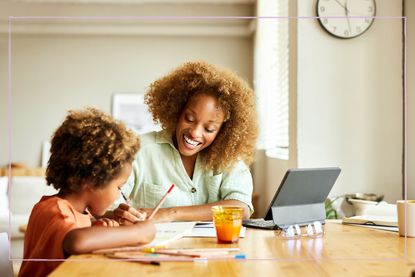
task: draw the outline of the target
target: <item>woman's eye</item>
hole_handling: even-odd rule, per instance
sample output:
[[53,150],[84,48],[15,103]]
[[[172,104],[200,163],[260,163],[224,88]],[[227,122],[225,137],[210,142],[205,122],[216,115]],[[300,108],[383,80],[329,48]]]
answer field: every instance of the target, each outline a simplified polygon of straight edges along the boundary
[[194,120],[194,119],[189,117],[185,117],[186,121],[191,122],[195,121]]
[[212,133],[216,131],[214,129],[210,129],[206,128],[205,130],[210,133]]

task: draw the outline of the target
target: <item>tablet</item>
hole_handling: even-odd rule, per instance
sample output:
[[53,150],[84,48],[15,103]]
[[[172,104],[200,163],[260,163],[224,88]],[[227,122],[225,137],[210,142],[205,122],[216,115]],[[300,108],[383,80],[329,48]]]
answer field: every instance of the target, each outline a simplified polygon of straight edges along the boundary
[[264,218],[262,219],[254,219],[244,220],[243,225],[247,227],[266,229],[276,229],[295,224],[306,225],[315,221],[318,221],[324,224],[325,220],[325,208],[324,203],[339,175],[341,170],[339,167],[327,167],[323,168],[303,168],[289,169],[286,173],[271,202]]

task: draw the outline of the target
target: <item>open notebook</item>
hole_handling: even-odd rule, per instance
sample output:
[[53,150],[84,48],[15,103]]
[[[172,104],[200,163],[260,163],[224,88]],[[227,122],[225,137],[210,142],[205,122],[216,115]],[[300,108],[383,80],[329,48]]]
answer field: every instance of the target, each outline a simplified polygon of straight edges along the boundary
[[196,223],[197,222],[170,222],[168,223],[160,223],[156,224],[156,230],[157,230],[155,239],[147,246],[156,246],[165,245],[171,242],[179,239],[192,233],[192,230]]
[[363,215],[348,217],[343,218],[342,224],[354,224],[363,225],[382,226],[397,227],[397,209],[395,204],[380,203],[378,205],[368,208]]

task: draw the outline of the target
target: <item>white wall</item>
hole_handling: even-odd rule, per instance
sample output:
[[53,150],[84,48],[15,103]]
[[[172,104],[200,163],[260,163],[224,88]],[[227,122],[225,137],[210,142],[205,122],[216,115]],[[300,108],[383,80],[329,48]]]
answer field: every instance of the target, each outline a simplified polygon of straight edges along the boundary
[[[290,157],[288,161],[265,157],[263,152],[258,153],[258,161],[254,168],[262,175],[255,176],[257,191],[261,192],[261,204],[259,214],[264,214],[286,170],[293,167],[341,166],[342,172],[330,195],[332,196],[342,195],[346,193],[363,192],[384,194],[386,201],[392,202],[402,197],[402,27],[400,19],[385,20],[377,19],[368,31],[359,37],[348,40],[343,40],[332,37],[322,29],[317,20],[304,18],[290,21]],[[410,166],[414,164],[415,149],[410,147],[415,138],[413,121],[415,117],[414,110],[413,90],[408,85],[409,101],[409,172],[410,183],[414,184],[415,174],[411,173]],[[316,0],[290,1],[290,15],[304,17],[316,15]],[[377,0],[377,16],[402,16],[402,1]],[[411,3],[407,6],[408,16],[414,18],[414,1],[406,1]],[[411,61],[408,62],[408,84],[414,79],[411,73]],[[413,185],[409,190],[415,198],[415,189]],[[411,51],[408,45],[408,56],[411,60]],[[415,63],[412,55],[412,68]],[[412,45],[414,35],[412,26]]]
[[[337,166],[342,167],[342,172],[330,195],[338,195],[355,192],[377,193],[385,195],[385,200],[392,202],[402,197],[402,73],[402,24],[400,19],[376,19],[370,29],[360,37],[346,40],[338,39],[326,33],[315,19],[298,20],[298,90],[297,95],[298,167]],[[402,16],[402,1],[377,0],[377,16]],[[316,1],[298,0],[298,16],[314,16]]]
[[[171,29],[177,22],[168,23],[143,21],[133,23],[122,23],[126,35],[120,35],[111,30],[101,35],[102,30],[110,30],[111,23],[105,22],[96,22],[94,26],[88,23],[85,28],[79,28],[80,32],[86,28],[90,34],[78,35],[70,34],[58,35],[59,31],[72,33],[76,32],[77,25],[71,23],[67,28],[62,22],[44,21],[41,29],[34,21],[35,30],[31,24],[16,22],[17,34],[12,37],[12,136],[12,162],[25,162],[29,166],[39,166],[42,140],[47,140],[62,121],[68,109],[81,108],[91,104],[107,112],[111,111],[111,95],[116,92],[143,92],[151,82],[185,61],[197,59],[203,59],[214,64],[232,69],[252,84],[252,36],[247,32],[232,33],[232,30],[244,30],[249,22],[230,22],[210,21],[211,25],[198,22],[187,22]],[[7,138],[6,109],[6,94],[2,92],[2,106],[0,116],[1,138]],[[7,140],[1,139],[0,165],[4,165],[8,162],[7,155],[8,151]],[[4,33],[0,40],[0,60],[7,61],[7,37]],[[223,6],[231,14],[245,14],[247,10],[245,6]],[[182,7],[181,12],[187,14],[201,14],[199,4],[194,7]],[[7,81],[7,63],[2,63],[1,68],[1,80]],[[159,30],[163,28],[174,31],[175,36]],[[2,82],[2,91],[7,91],[7,82]],[[53,14],[53,5],[48,5],[46,10]],[[79,14],[85,6],[81,5],[74,12]],[[159,33],[147,35],[148,28]],[[203,12],[209,13],[215,10],[211,7]],[[181,13],[176,5],[172,12]],[[201,30],[199,35],[197,28]]]
[[408,156],[408,185],[407,183],[408,192],[407,199],[415,199],[415,171],[413,170],[415,166],[415,95],[415,22],[415,1],[411,0],[405,0],[405,15],[407,18],[407,28],[406,32],[407,38],[407,70],[406,74],[407,80],[407,122],[408,132],[407,136],[408,146],[407,152]]
[[8,84],[7,79],[8,81],[7,75],[8,77],[7,70],[7,64],[5,58],[6,53],[7,55],[7,41],[4,36],[0,36],[0,53],[1,57],[0,58],[2,62],[0,62],[0,160],[1,158],[0,166],[3,166],[5,161],[8,159],[8,141],[7,118],[7,114],[8,110],[7,105],[7,90]]

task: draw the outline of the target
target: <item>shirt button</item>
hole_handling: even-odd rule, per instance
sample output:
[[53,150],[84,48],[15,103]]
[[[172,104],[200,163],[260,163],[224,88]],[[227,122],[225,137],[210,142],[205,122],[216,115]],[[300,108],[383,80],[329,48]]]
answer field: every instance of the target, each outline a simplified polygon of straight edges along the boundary
[[191,193],[195,193],[197,191],[196,188],[193,187],[191,190]]

